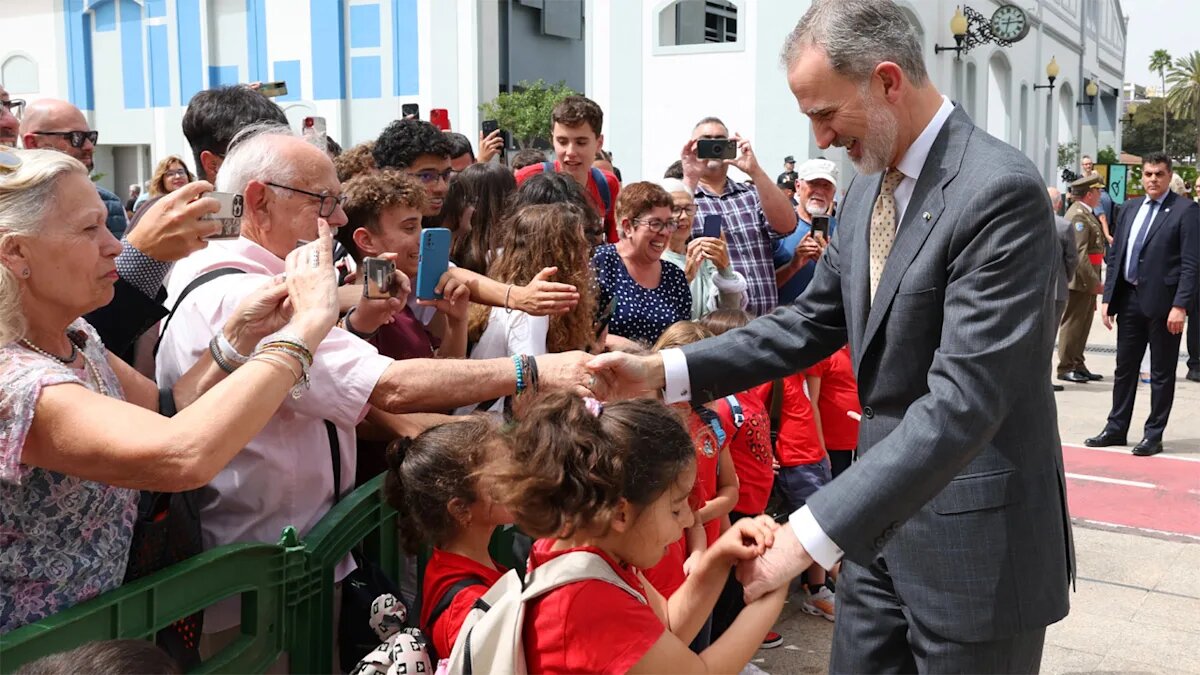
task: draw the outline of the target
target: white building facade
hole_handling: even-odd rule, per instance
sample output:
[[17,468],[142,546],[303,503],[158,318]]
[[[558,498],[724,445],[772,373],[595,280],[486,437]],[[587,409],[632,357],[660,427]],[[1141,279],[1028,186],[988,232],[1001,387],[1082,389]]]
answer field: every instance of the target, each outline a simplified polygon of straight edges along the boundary
[[[409,103],[418,103],[425,118],[431,108],[448,108],[452,127],[475,139],[481,103],[522,80],[564,81],[600,103],[605,111],[605,143],[627,180],[656,179],[676,157],[696,120],[714,114],[751,141],[769,173],[782,171],[782,156],[828,156],[847,164],[840,150],[819,150],[788,89],[778,53],[785,37],[809,5],[808,0],[0,0],[0,80],[14,98],[64,97],[82,108],[101,137],[95,160],[104,185],[119,192],[130,183],[147,180],[157,159],[173,153],[192,160],[179,123],[188,100],[196,91],[223,83],[286,80],[289,95],[277,99],[294,125],[309,114],[326,117],[329,134],[345,146],[372,138]],[[1008,48],[986,43],[960,55],[933,49],[955,43],[949,27],[957,5],[952,0],[899,0],[921,37],[930,77],[943,93],[962,105],[979,126],[1023,151],[1053,183],[1059,144],[1074,141],[1089,155],[1109,145],[1118,150],[1126,27],[1119,0],[1030,0],[1022,4],[1031,25],[1028,35]],[[994,0],[968,0],[975,11],[988,17],[1004,3]],[[1052,56],[1061,69],[1052,89],[1033,89],[1047,83],[1045,68]],[[1090,106],[1085,95],[1088,80],[1096,82],[1099,92]]]

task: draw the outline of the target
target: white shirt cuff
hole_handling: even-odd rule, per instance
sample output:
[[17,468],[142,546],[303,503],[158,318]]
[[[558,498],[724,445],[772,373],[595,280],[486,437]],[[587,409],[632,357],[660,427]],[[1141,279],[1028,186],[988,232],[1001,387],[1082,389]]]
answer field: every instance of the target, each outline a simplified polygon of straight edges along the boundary
[[789,517],[789,524],[793,529],[798,539],[813,560],[823,568],[829,570],[843,557],[844,551],[828,537],[811,513],[809,506],[804,506]]
[[690,379],[686,358],[680,349],[664,349],[661,353],[664,368],[665,384],[663,395],[665,403],[669,404],[687,401],[691,400]]

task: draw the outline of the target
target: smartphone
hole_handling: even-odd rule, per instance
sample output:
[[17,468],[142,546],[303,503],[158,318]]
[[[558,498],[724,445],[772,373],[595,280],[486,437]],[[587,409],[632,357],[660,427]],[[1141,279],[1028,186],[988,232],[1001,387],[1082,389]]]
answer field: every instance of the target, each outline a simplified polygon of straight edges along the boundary
[[273,98],[287,95],[288,91],[287,86],[285,81],[277,81],[273,82],[266,82],[259,85],[258,91],[265,96]]
[[[499,124],[497,120],[483,120],[481,124],[481,129],[482,133],[485,138],[492,133],[500,129]],[[507,146],[508,144],[508,136],[506,132],[502,132],[500,136],[504,139],[504,143],[500,149],[499,156],[502,162],[505,160]]]
[[397,294],[398,286],[395,282],[394,272],[396,268],[393,262],[382,258],[366,257],[362,260],[363,297],[370,299],[381,299],[393,297]]
[[737,148],[737,142],[732,139],[698,139],[696,146],[696,156],[700,159],[723,159],[730,160],[736,158]]
[[326,118],[318,116],[310,116],[304,118],[302,126],[302,133],[303,137],[316,147],[324,152],[327,151]]
[[417,276],[415,284],[415,292],[418,299],[426,300],[441,299],[442,295],[435,291],[441,278],[449,268],[449,257],[451,241],[451,231],[446,228],[428,228],[422,231],[420,244]]
[[720,238],[724,222],[724,217],[720,214],[706,214],[703,219],[702,224],[702,236],[716,238]]
[[598,340],[607,328],[615,312],[617,305],[617,298],[614,296],[604,310],[599,316],[597,321],[595,335]]
[[449,119],[448,109],[435,108],[430,110],[430,122],[442,131],[447,131],[451,130],[451,127]]
[[419,104],[415,103],[404,103],[401,108],[401,118],[407,118],[420,119],[420,115]]
[[812,222],[811,231],[815,236],[819,233],[826,242],[829,238],[830,226],[830,216],[826,215],[812,215]]
[[220,208],[217,212],[204,216],[203,220],[217,220],[221,222],[221,232],[205,238],[210,240],[219,239],[235,239],[240,237],[242,216],[244,207],[244,200],[243,195],[234,193],[216,192],[207,192],[201,196],[217,199],[220,203]]

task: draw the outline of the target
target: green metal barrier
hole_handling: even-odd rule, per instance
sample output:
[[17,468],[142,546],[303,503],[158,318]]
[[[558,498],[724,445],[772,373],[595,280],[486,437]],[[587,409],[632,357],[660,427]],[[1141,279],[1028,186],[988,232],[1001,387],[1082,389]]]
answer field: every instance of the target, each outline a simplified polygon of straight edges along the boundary
[[234,544],[212,550],[35,623],[17,629],[0,636],[0,669],[10,673],[24,664],[50,654],[66,651],[92,641],[127,638],[152,640],[155,633],[175,621],[231,596],[242,595],[242,637],[201,666],[196,672],[261,672],[275,660],[285,647],[285,617],[287,580],[305,570],[304,548],[257,544]]
[[361,543],[364,555],[380,564],[393,579],[400,580],[403,562],[395,529],[396,513],[382,498],[382,474],[345,497],[299,542],[292,527],[285,529],[280,545],[236,544],[216,548],[47,618],[0,635],[0,672],[8,673],[33,660],[93,641],[125,638],[152,640],[156,632],[177,620],[238,594],[242,597],[242,637],[200,665],[196,672],[262,672],[287,650],[292,673],[328,673],[333,660],[333,575],[338,562]]

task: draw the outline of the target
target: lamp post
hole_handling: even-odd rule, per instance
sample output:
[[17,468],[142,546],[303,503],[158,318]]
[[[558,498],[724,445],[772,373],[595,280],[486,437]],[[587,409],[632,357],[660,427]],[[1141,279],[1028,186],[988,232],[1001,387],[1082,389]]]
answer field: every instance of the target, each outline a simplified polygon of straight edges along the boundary
[[961,6],[956,6],[956,11],[950,22],[950,28],[956,44],[954,47],[945,47],[935,44],[935,53],[939,54],[944,51],[954,51],[956,54],[956,58],[961,58],[961,53],[964,49],[964,42],[968,33],[968,22],[966,17],[962,11]]
[[1129,102],[1126,107],[1125,114],[1121,119],[1122,125],[1128,125],[1132,124],[1138,105],[1136,102]]
[[1084,90],[1086,98],[1082,101],[1076,103],[1076,107],[1092,107],[1099,92],[1098,86],[1095,80],[1089,80]]
[[1053,55],[1045,70],[1049,84],[1045,85],[1039,85],[1035,84],[1033,87],[1034,90],[1044,89],[1048,89],[1052,90],[1054,87],[1054,83],[1060,72],[1060,68],[1056,61],[1056,59]]

